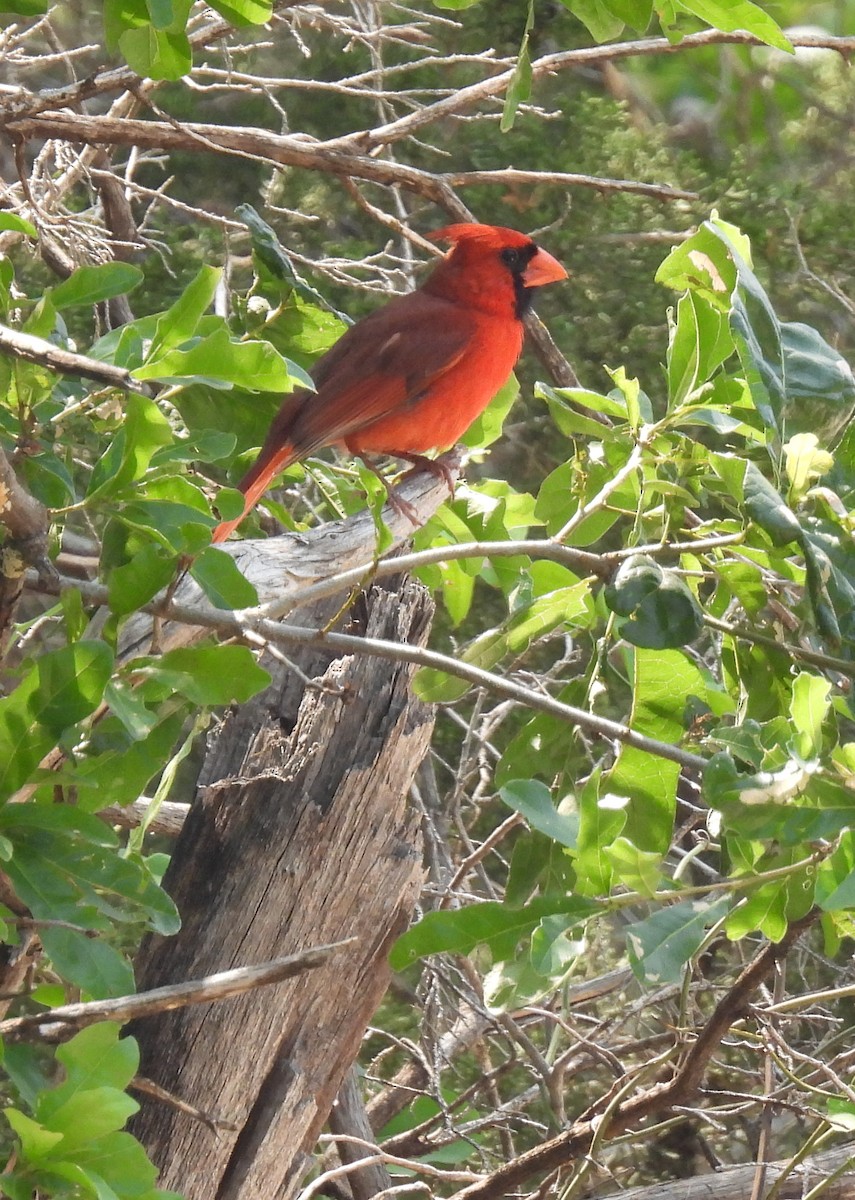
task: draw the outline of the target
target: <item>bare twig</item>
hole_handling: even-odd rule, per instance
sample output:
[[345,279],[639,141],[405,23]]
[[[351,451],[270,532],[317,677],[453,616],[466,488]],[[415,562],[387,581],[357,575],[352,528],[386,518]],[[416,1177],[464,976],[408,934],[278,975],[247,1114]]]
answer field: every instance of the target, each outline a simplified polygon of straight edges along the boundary
[[[675,1105],[688,1103],[699,1087],[712,1054],[734,1022],[741,1018],[752,993],[786,955],[804,931],[819,918],[815,911],[792,923],[779,944],[768,943],[755,957],[720,1001],[683,1060],[670,1079],[654,1084],[635,1096],[624,1100],[611,1115],[608,1132],[613,1134],[633,1126],[644,1117],[666,1111]],[[578,1122],[566,1131],[544,1143],[531,1149],[476,1183],[456,1193],[453,1200],[495,1200],[534,1175],[566,1165],[585,1153],[602,1125],[601,1114]]]
[[68,1036],[75,1030],[100,1021],[110,1020],[124,1023],[135,1018],[148,1017],[160,1012],[194,1004],[221,1001],[259,987],[274,984],[325,964],[335,952],[353,939],[345,940],[316,947],[263,964],[220,972],[206,978],[159,988],[137,995],[66,1005],[0,1022],[0,1035],[16,1041],[33,1035],[44,1041]]
[[38,364],[58,373],[93,379],[105,385],[149,397],[155,396],[159,389],[157,385],[136,381],[127,370],[59,347],[43,339],[0,325],[0,352],[30,362]]
[[[140,610],[167,620],[213,630],[229,636],[257,635],[274,644],[324,646],[333,652],[371,655],[433,668],[486,688],[496,694],[515,700],[536,711],[549,713],[574,726],[675,762],[690,770],[703,771],[706,759],[679,746],[655,740],[619,723],[557,700],[546,694],[449,656],[415,646],[278,623],[246,613],[241,616],[206,607],[171,604],[159,599],[144,606]],[[74,586],[89,601],[101,604],[107,603],[107,588],[84,581],[64,581],[60,586]]]
[[[56,138],[78,143],[134,146],[140,149],[200,151],[237,155],[272,165],[295,167],[390,185],[397,184],[416,194],[440,204],[447,203],[453,191],[454,174],[434,173],[386,158],[378,158],[331,144],[271,133],[258,128],[185,122],[121,120],[62,111],[18,118],[5,124],[9,133],[24,138]],[[665,200],[690,199],[696,195],[664,185],[579,176],[573,178],[581,186],[594,187],[601,191],[633,192]],[[490,182],[489,174],[475,173],[472,183]],[[496,182],[503,182],[501,171]]]

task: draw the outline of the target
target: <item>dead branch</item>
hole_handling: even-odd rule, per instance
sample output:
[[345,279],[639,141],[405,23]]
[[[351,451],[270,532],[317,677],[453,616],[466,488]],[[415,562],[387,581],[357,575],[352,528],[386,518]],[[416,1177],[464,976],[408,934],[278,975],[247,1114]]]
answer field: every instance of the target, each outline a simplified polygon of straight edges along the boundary
[[[819,912],[813,911],[799,920],[792,922],[780,943],[768,943],[753,959],[721,1000],[689,1051],[670,1079],[657,1083],[619,1104],[608,1116],[608,1134],[613,1135],[632,1127],[645,1117],[666,1113],[676,1105],[688,1105],[697,1092],[710,1059],[729,1029],[744,1016],[751,995],[787,954],[802,934],[818,920]],[[603,1136],[603,1113],[599,1105],[594,1115],[573,1124],[568,1130],[520,1155],[477,1183],[456,1193],[453,1200],[496,1200],[535,1175],[564,1167],[588,1152],[594,1138]]]
[[[304,137],[275,134],[254,127],[224,126],[204,123],[125,120],[66,112],[45,112],[4,122],[8,132],[22,138],[47,138],[94,145],[133,146],[139,149],[226,153],[247,157],[270,165],[289,166],[389,185],[400,185],[413,193],[440,204],[446,203],[458,175],[463,184],[504,183],[503,172],[432,173],[400,162],[351,151],[329,142],[317,142]],[[657,184],[567,174],[562,180],[602,191],[631,192],[662,200],[697,199],[696,194]]]
[[[170,602],[163,598],[142,606],[140,613],[159,616],[167,623],[162,646],[171,648],[197,639],[206,630],[260,644],[321,647],[333,652],[350,653],[407,662],[445,672],[537,711],[549,713],[600,736],[627,744],[679,764],[690,770],[702,771],[707,763],[704,758],[678,746],[643,735],[626,725],[561,702],[542,692],[449,656],[415,646],[364,638],[295,625],[287,625],[246,612],[240,614],[226,613],[204,604],[186,604]],[[153,628],[141,617],[129,623],[129,629],[135,629],[133,647],[139,652],[150,643]],[[108,591],[104,587],[78,580],[72,582],[85,598],[96,603],[106,603]],[[245,541],[234,552],[244,557],[244,569],[252,565],[248,553],[259,566],[259,542]]]
[[[845,1171],[822,1193],[827,1200],[851,1200],[855,1168],[855,1144],[849,1143],[834,1149],[811,1155],[793,1169],[785,1159],[767,1164],[767,1185],[771,1187],[781,1181],[780,1189],[777,1193],[779,1200],[801,1200],[815,1184],[826,1181],[842,1167]],[[755,1166],[748,1164],[674,1181],[670,1183],[661,1181],[652,1186],[626,1189],[619,1192],[620,1200],[739,1200],[749,1194]]]
[[[764,44],[756,36],[740,31],[730,32],[711,29],[685,36],[675,44],[664,38],[647,38],[548,54],[534,61],[531,67],[533,80],[565,70],[621,60],[626,58],[681,53],[712,45],[727,44],[759,46]],[[326,145],[330,147],[355,146],[362,150],[374,149],[410,136],[439,120],[453,116],[492,96],[503,94],[511,81],[515,67],[459,90],[453,95],[386,125],[351,133]],[[791,38],[792,46],[831,49],[846,57],[855,53],[855,37],[804,35]]]
[[57,373],[92,379],[104,385],[152,398],[157,394],[160,386],[135,380],[129,371],[59,347],[44,339],[0,325],[0,352],[44,367]]
[[349,944],[353,939],[318,946],[262,964],[219,972],[203,978],[169,986],[158,987],[135,995],[61,1006],[45,1011],[25,1015],[0,1022],[0,1035],[14,1041],[34,1037],[44,1041],[64,1040],[79,1029],[100,1021],[116,1021],[122,1023],[195,1004],[218,1002],[294,977],[325,964],[336,951]]

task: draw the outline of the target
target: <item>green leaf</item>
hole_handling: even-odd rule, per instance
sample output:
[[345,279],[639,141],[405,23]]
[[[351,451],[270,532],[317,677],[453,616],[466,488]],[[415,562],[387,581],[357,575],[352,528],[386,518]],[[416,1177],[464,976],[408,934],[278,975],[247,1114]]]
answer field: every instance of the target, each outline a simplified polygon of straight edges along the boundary
[[47,0],[4,0],[1,11],[20,15],[26,17],[40,16],[47,11],[48,5]]
[[[547,397],[554,397],[585,409],[601,413],[618,421],[626,422],[628,418],[625,399],[619,392],[607,395],[581,388],[548,388],[541,383],[540,387]],[[606,437],[609,431],[608,427],[595,422],[595,430],[600,437]]]
[[600,794],[601,772],[598,768],[582,789],[578,798],[580,817],[578,840],[574,861],[576,872],[576,891],[578,895],[592,896],[608,894],[612,884],[613,872],[612,862],[606,853],[606,849],[619,835],[626,820],[628,801],[626,797],[617,796],[611,793]]
[[51,290],[52,303],[57,310],[82,305],[93,305],[130,291],[144,279],[143,271],[131,264],[116,261],[78,267],[68,278]]
[[210,543],[210,534],[216,520],[207,512],[201,512],[197,506],[156,499],[145,499],[125,504],[118,511],[116,524],[124,525],[153,539],[171,556],[197,554]]
[[176,555],[168,552],[158,545],[147,545],[140,548],[128,562],[114,568],[110,571],[108,579],[108,602],[112,613],[121,616],[134,612],[144,605],[175,578],[178,561]]
[[54,967],[62,977],[86,992],[91,999],[103,999],[130,994],[134,989],[134,974],[129,962],[108,943],[101,938],[89,938],[77,930],[60,927],[47,927],[40,932],[43,946]]
[[87,500],[91,502],[113,496],[143,476],[156,450],[172,442],[172,432],[169,422],[152,400],[135,394],[127,397],[123,423],[108,449],[95,466],[87,493]]
[[570,406],[557,390],[541,382],[535,384],[534,393],[536,397],[547,400],[551,418],[560,432],[565,436],[572,439],[578,436],[590,438],[597,441],[609,438],[611,431],[610,426],[603,425],[592,416],[580,413]]
[[[291,346],[313,356],[328,349],[352,321],[350,317],[336,309],[324,295],[308,284],[297,273],[290,256],[273,230],[249,203],[236,207],[236,214],[246,225],[251,237],[253,256],[259,275],[268,274],[281,285],[280,294],[295,295],[308,303],[304,305],[292,305],[283,316],[287,340]],[[328,320],[329,315],[337,318],[333,323]]]
[[157,726],[159,719],[158,714],[147,707],[139,693],[124,679],[112,679],[105,690],[105,701],[131,737],[136,741],[142,740]]
[[40,803],[30,803],[26,805],[9,806],[0,811],[0,825],[17,839],[17,831],[48,831],[67,837],[73,837],[97,847],[114,847],[118,845],[117,836],[108,824],[91,814],[80,811],[75,807]]
[[608,0],[608,6],[615,15],[639,33],[645,32],[651,20],[653,9],[653,0]]
[[573,919],[561,914],[549,914],[543,918],[533,933],[531,938],[530,961],[534,970],[555,986],[566,976],[568,971],[578,962],[585,943],[578,937],[573,937],[571,932],[576,924]]
[[737,270],[728,247],[719,235],[719,230],[710,222],[705,222],[694,235],[674,248],[660,266],[655,276],[656,282],[680,292],[690,291],[703,299],[707,304],[723,314],[728,314],[737,281]]
[[12,794],[30,776],[46,753],[54,747],[60,735],[68,728],[91,713],[100,701],[112,670],[112,654],[104,642],[80,641],[43,655],[11,694],[0,701],[0,795]]
[[190,43],[185,32],[166,29],[157,29],[152,25],[146,25],[140,28],[126,30],[118,39],[118,45],[129,66],[140,76],[154,79],[177,80],[188,74],[192,66],[192,53]]
[[826,1107],[826,1119],[832,1129],[851,1134],[855,1129],[855,1102],[836,1097],[828,1100]]
[[204,315],[213,303],[222,275],[221,269],[203,265],[194,279],[168,310],[159,317],[148,351],[146,363],[161,358],[170,351],[180,346],[193,337]]
[[695,640],[703,630],[703,612],[689,588],[673,571],[662,567],[648,555],[634,555],[624,561],[614,579],[604,590],[604,599],[614,612],[629,619],[620,623],[620,634],[636,646],[652,649],[675,648]]
[[624,27],[624,20],[615,10],[615,5],[609,0],[562,0],[563,5],[585,24],[596,41],[602,43],[618,36]]
[[5,868],[19,897],[39,919],[65,919],[79,926],[103,927],[102,913],[115,920],[146,920],[158,933],[173,933],[180,926],[174,904],[155,881],[146,865],[135,855],[118,856],[115,849],[116,836],[105,823],[79,809],[45,804],[25,805],[6,805],[0,812],[0,826],[14,844],[14,854]]
[[564,914],[574,923],[582,923],[599,908],[594,902],[572,897],[542,897],[519,909],[515,909],[498,902],[488,901],[453,911],[443,910],[429,913],[397,940],[390,954],[390,964],[393,970],[401,970],[422,957],[441,952],[467,954],[480,945],[487,945],[495,961],[510,957],[522,939],[529,937],[544,917],[556,913]]
[[160,467],[173,464],[199,460],[205,463],[212,463],[226,459],[235,451],[236,439],[232,434],[213,429],[202,429],[188,437],[177,439],[169,445],[157,450],[151,461],[151,467]]
[[630,963],[636,976],[648,986],[679,982],[685,966],[701,947],[706,937],[708,929],[726,915],[731,903],[727,897],[723,897],[713,902],[702,900],[687,901],[659,909],[646,919],[631,926],[626,933]]
[[677,302],[676,320],[672,325],[667,358],[667,368],[669,388],[669,408],[678,408],[691,398],[699,387],[711,378],[716,369],[734,352],[734,346],[727,320],[720,310],[698,293],[690,291]]
[[137,1198],[141,1200],[169,1200],[169,1194],[161,1191],[153,1191],[158,1173],[140,1143],[127,1132],[111,1132],[77,1149],[74,1160],[90,1175],[94,1173],[103,1180],[121,1197]]
[[[737,906],[728,916],[725,926],[725,932],[730,940],[738,940],[757,930],[776,943],[784,936],[790,920],[804,915],[813,904],[813,874],[801,870],[788,877],[769,881],[748,892],[742,904]],[[782,854],[777,854],[773,862],[762,864],[769,867],[785,867],[799,861],[802,853],[801,848],[795,848]]]
[[698,17],[712,28],[728,32],[743,30],[753,35],[766,44],[787,52],[793,52],[793,47],[779,26],[769,14],[750,0],[672,0],[676,6]]
[[502,434],[505,421],[520,392],[520,386],[516,377],[513,373],[506,383],[493,398],[485,410],[479,415],[466,432],[461,440],[464,445],[476,449],[483,449],[493,444]]
[[821,862],[817,870],[815,899],[820,908],[827,912],[851,910],[855,905],[855,840],[852,831],[848,830],[841,834],[840,842],[832,854]]
[[732,455],[712,454],[709,459],[711,466],[737,501],[743,505],[749,517],[760,525],[773,539],[778,546],[800,541],[802,531],[798,520],[781,495],[765,478],[755,464],[749,460]]
[[790,495],[797,501],[802,500],[810,485],[833,469],[834,463],[833,456],[819,447],[819,440],[815,433],[796,433],[784,444],[785,464],[787,476],[790,482]]
[[514,842],[504,899],[505,903],[513,907],[520,907],[530,900],[535,893],[546,894],[566,894],[574,889],[574,873],[572,863],[562,844],[535,830],[519,835]]
[[6,1107],[3,1111],[10,1125],[20,1140],[22,1154],[28,1162],[37,1163],[47,1157],[62,1138],[61,1133],[47,1129],[41,1124],[12,1107]]
[[[523,654],[537,639],[544,636],[560,625],[587,625],[592,615],[591,586],[588,581],[582,581],[538,597],[514,613],[502,627],[484,632],[471,643],[461,657],[461,662],[489,671],[507,656]],[[422,668],[417,672],[412,685],[416,695],[427,703],[450,702],[465,694],[471,685],[468,681],[434,668]]]
[[231,337],[225,325],[186,349],[178,348],[170,350],[157,358],[149,358],[146,364],[133,372],[135,378],[142,380],[154,379],[165,382],[203,382],[211,386],[227,389],[236,384],[254,391],[289,392],[298,378],[302,385],[306,378],[267,341],[240,341]]
[[[156,713],[159,722],[149,734],[129,746],[121,739],[117,722],[108,719],[99,724],[92,757],[81,761],[75,770],[75,783],[78,789],[79,805],[91,810],[101,809],[109,804],[129,804],[141,795],[152,777],[162,769],[180,733],[185,714],[182,706],[165,719]],[[115,690],[107,689],[104,696],[111,705],[116,698]],[[137,731],[132,731],[132,736],[137,737]]]
[[51,1092],[51,1102],[45,1101],[49,1112],[79,1091],[110,1086],[120,1090],[128,1086],[136,1074],[139,1064],[138,1045],[133,1037],[120,1037],[120,1026],[111,1022],[101,1022],[83,1029],[66,1043],[57,1048],[56,1058],[64,1066],[65,1074],[64,1082]]
[[566,847],[576,848],[579,821],[576,813],[564,813],[553,804],[550,791],[544,784],[536,780],[515,780],[509,782],[499,789],[499,795],[508,806],[525,817],[529,825]]
[[[20,1097],[31,1111],[35,1107],[39,1094],[47,1089],[53,1073],[53,1060],[46,1060],[40,1048],[22,1043],[6,1043],[3,1048],[2,1058],[4,1073],[8,1078]],[[56,1003],[64,1003],[65,997],[64,990],[60,989]]]
[[613,868],[614,878],[627,887],[652,898],[662,882],[661,855],[655,852],[641,850],[626,838],[618,836],[611,844],[604,847],[603,852]]
[[[690,699],[695,697],[715,711],[729,711],[733,703],[710,677],[680,652],[675,650],[656,651],[637,649],[632,652],[633,706],[629,724],[635,730],[666,743],[679,743],[684,736],[687,722],[691,719]],[[606,777],[605,789],[614,795],[628,798],[623,835],[639,849],[664,853],[670,844],[679,766],[671,761],[653,756],[634,747],[622,744],[615,764]]]
[[222,705],[234,702],[244,703],[270,683],[270,675],[258,666],[250,650],[246,646],[204,645],[169,651],[144,669],[148,678],[179,692],[199,705]]
[[798,753],[803,759],[807,760],[819,755],[822,748],[822,726],[830,706],[831,684],[823,678],[800,671],[793,683],[793,693],[790,711],[797,734],[796,747]]
[[273,7],[272,0],[217,0],[210,6],[237,27],[252,25],[264,25],[270,18]]
[[208,599],[216,607],[228,610],[251,607],[258,604],[258,595],[256,589],[240,571],[231,555],[215,547],[211,546],[204,549],[192,562],[190,572],[193,578],[199,583]]
[[784,409],[784,437],[803,432],[812,434],[828,445],[847,427],[855,410],[855,377],[850,366],[837,350],[828,343],[816,329],[801,323],[782,323],[780,327],[786,390]]
[[104,642],[82,640],[44,655],[37,661],[38,689],[29,709],[34,718],[57,737],[63,732],[93,712],[102,699],[105,687],[113,668],[113,653]]
[[[8,231],[19,232],[33,238],[38,236],[36,227],[30,222],[14,213],[3,211],[0,215],[0,231]],[[32,12],[24,15],[46,12],[47,3],[42,3],[42,0],[34,0]],[[23,8],[12,8],[8,0],[3,5],[3,11],[23,13]]]
[[[37,1105],[37,1113],[51,1129],[62,1134],[62,1143],[56,1146],[55,1155],[65,1157],[88,1143],[96,1142],[100,1138],[121,1129],[130,1117],[139,1110],[139,1104],[123,1092],[113,1087],[96,1087],[64,1096],[60,1103],[50,1103],[52,1096],[48,1093],[41,1104]],[[42,1113],[45,1108],[49,1109],[49,1116]]]
[[737,285],[731,292],[730,326],[755,405],[767,426],[782,438],[801,431],[812,432],[828,442],[845,427],[855,409],[855,378],[845,359],[815,331],[802,323],[780,323],[765,291],[751,268],[749,253],[737,230],[715,217],[704,227],[721,241],[737,271]]
[[513,127],[519,106],[530,98],[533,79],[529,48],[529,37],[534,24],[534,0],[529,0],[526,21],[517,61],[507,91],[500,124],[501,133],[507,132]]

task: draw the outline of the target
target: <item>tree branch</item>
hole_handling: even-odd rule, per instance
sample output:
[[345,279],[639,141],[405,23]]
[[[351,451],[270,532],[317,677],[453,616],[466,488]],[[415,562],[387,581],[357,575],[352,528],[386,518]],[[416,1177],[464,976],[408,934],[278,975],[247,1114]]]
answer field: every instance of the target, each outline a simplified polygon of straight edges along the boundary
[[277,983],[323,965],[339,949],[352,943],[354,939],[348,939],[312,948],[262,964],[223,971],[203,978],[122,997],[66,1005],[6,1020],[0,1023],[0,1035],[11,1040],[21,1040],[33,1034],[42,1040],[56,1040],[70,1036],[74,1031],[94,1023],[107,1020],[125,1023],[135,1018],[150,1017],[158,1013],[195,1004],[222,1001],[260,987]]
[[[134,146],[139,149],[195,151],[234,154],[275,165],[295,167],[389,185],[397,184],[416,194],[440,204],[448,201],[455,175],[429,172],[393,160],[356,152],[328,142],[317,142],[304,137],[280,135],[253,127],[225,126],[204,123],[122,120],[62,111],[44,113],[5,121],[6,131],[24,138],[55,138],[77,143]],[[697,195],[664,185],[581,176],[565,178],[601,191],[631,192],[664,200],[694,199]],[[472,183],[491,182],[491,172],[470,172]],[[498,172],[496,182],[503,183],[502,172]]]
[[[760,46],[765,45],[759,38],[741,31],[731,32],[712,29],[685,36],[675,44],[664,38],[650,38],[559,52],[542,56],[531,64],[532,80],[564,70],[618,61],[626,58],[680,53],[707,46],[721,44]],[[326,145],[333,147],[357,147],[365,152],[410,136],[439,120],[453,116],[488,98],[505,92],[516,70],[515,66],[462,89],[452,95],[385,125],[348,134]],[[846,57],[855,53],[855,37],[801,35],[790,38],[793,47],[825,48],[834,50]]]
[[[235,614],[200,605],[175,604],[160,599],[143,606],[140,611],[191,627],[211,630],[222,635],[286,646],[300,645],[325,648],[334,653],[367,655],[429,667],[487,689],[494,694],[514,700],[533,710],[551,714],[573,726],[578,726],[605,738],[629,745],[679,764],[688,770],[701,771],[706,767],[706,759],[678,746],[651,738],[619,723],[557,700],[546,694],[449,656],[417,646],[280,623],[259,617],[250,612]],[[59,586],[44,589],[53,592],[68,587],[76,588],[87,601],[102,605],[108,603],[107,587],[78,580],[61,580]]]
[[[780,943],[767,943],[723,997],[687,1055],[670,1080],[655,1084],[638,1095],[620,1103],[609,1117],[608,1134],[614,1134],[633,1126],[643,1118],[689,1102],[698,1089],[710,1057],[732,1025],[743,1016],[752,994],[786,955],[803,932],[816,922],[820,913],[815,910],[799,920],[792,922]],[[597,1113],[550,1140],[527,1151],[482,1180],[456,1193],[452,1200],[493,1200],[506,1195],[534,1175],[564,1167],[587,1152],[603,1123],[603,1113]]]
[[105,385],[152,398],[158,394],[158,385],[136,381],[129,371],[74,352],[63,349],[46,340],[0,325],[0,352],[47,368],[57,373],[92,379]]

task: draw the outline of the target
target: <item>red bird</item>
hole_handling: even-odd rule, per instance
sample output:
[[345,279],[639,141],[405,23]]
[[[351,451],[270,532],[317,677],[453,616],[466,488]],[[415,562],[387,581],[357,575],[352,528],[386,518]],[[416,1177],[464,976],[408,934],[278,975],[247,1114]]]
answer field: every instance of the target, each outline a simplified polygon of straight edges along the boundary
[[567,272],[555,259],[524,234],[506,228],[473,224],[453,224],[433,234],[433,239],[452,243],[452,248],[418,290],[395,298],[351,327],[315,365],[312,374],[316,392],[301,389],[287,396],[275,417],[255,463],[237,485],[246,498],[242,517],[221,523],[213,533],[214,543],[225,540],[284,468],[328,445],[343,444],[352,454],[389,454],[417,461],[425,451],[450,447],[457,441],[505,383],[520,355],[524,337],[523,316],[530,306],[535,288],[566,278]]

